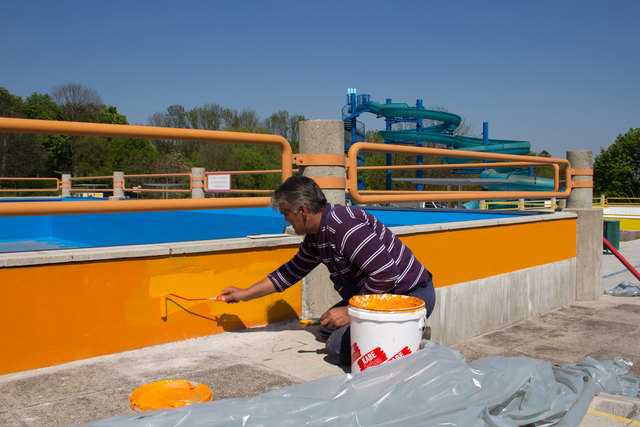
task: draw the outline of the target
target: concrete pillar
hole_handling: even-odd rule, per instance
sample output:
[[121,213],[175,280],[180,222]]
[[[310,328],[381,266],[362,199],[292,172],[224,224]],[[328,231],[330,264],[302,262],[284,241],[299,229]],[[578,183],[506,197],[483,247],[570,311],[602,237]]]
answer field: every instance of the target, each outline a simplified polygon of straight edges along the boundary
[[124,172],[113,172],[113,196],[109,199],[116,200],[125,199],[124,186]]
[[191,195],[192,199],[201,199],[205,198],[204,187],[205,168],[199,168],[195,167],[191,169]]
[[[299,122],[300,154],[339,154],[344,155],[344,126],[342,121],[336,120],[314,120]],[[327,268],[321,264],[302,280],[302,317],[318,317],[340,299],[331,282]],[[333,177],[338,178],[345,178],[345,166],[300,166],[302,176],[313,178]],[[345,188],[322,188],[329,203],[345,204]]]
[[[313,120],[299,122],[300,154],[339,154],[344,155],[344,125],[342,121],[336,120]],[[301,175],[312,178],[321,177],[330,177],[345,178],[345,167],[344,166],[300,166]],[[322,188],[329,203],[345,204],[345,192],[344,188]]]
[[61,188],[62,192],[61,193],[62,197],[71,197],[70,189],[71,183],[70,178],[71,180],[71,175],[69,174],[62,174],[61,181]]
[[[603,291],[602,286],[603,209],[592,208],[593,187],[578,187],[572,189],[571,194],[567,201],[566,211],[574,212],[578,214],[577,223],[576,284],[576,300],[598,300]],[[572,169],[592,169],[592,151],[569,151],[566,158],[570,161]],[[592,176],[585,175],[572,177],[576,181],[592,181]]]
[[[567,208],[592,208],[593,200],[593,187],[581,188],[572,188],[571,194],[567,200]],[[569,151],[567,154],[567,160],[569,160],[572,169],[593,169],[593,165],[592,160],[593,156],[591,151]],[[576,182],[585,181],[592,181],[593,177],[584,175],[578,175],[571,178]]]

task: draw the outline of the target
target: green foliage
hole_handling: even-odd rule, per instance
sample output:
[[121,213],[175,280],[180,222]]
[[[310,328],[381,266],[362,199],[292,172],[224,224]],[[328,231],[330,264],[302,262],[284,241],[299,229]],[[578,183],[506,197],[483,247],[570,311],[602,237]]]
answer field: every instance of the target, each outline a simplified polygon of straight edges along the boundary
[[606,149],[602,148],[600,154],[596,156],[594,164],[594,195],[604,194],[608,197],[622,197],[635,198],[640,197],[640,128],[631,128],[625,135],[619,134],[616,139],[615,143]]
[[[0,133],[0,176],[12,177],[13,176],[46,176],[46,171],[43,166],[46,160],[46,154],[39,143],[37,135],[23,134]],[[0,86],[0,116],[20,118],[25,117],[25,104],[21,97],[12,94],[6,89]],[[19,182],[15,181],[8,185],[17,186]]]
[[109,161],[109,169],[112,171],[124,171],[130,174],[150,174],[155,172],[154,165],[159,161],[160,157],[159,153],[152,147],[148,140],[128,138],[114,138],[109,143],[110,150]]
[[[277,134],[283,136],[291,143],[293,152],[297,152],[299,130],[298,125],[299,120],[305,120],[304,116],[291,114],[285,110],[277,111],[262,122],[255,110],[249,108],[239,111],[214,104],[207,104],[187,110],[178,104],[171,106],[164,112],[157,112],[150,117],[149,124],[154,126],[177,127],[211,130],[222,130],[230,132],[262,133]],[[258,145],[242,145],[219,143],[183,141],[154,140],[153,145],[161,159],[166,158],[169,163],[175,161],[176,156],[191,165],[203,167],[208,171],[241,171],[281,169],[281,153],[277,147]],[[258,189],[274,189],[280,182],[281,178],[279,174],[248,174],[246,175],[233,175],[233,188]]]
[[127,125],[128,123],[126,116],[119,114],[115,106],[108,106],[102,105],[89,115],[86,119],[87,122],[99,123],[114,124],[120,124]]
[[[63,173],[71,173],[75,176],[97,176],[110,174],[115,170],[123,170],[132,173],[154,173],[154,166],[158,160],[158,155],[148,141],[139,139],[86,137],[81,136],[12,134],[3,134],[0,138],[0,176],[58,176]],[[58,104],[50,94],[33,93],[23,101],[21,97],[11,94],[4,88],[0,88],[0,117],[20,117],[42,120],[69,120],[75,117],[88,122],[119,124],[128,124],[126,116],[119,114],[116,107],[96,103],[101,101],[96,92],[79,84],[70,84],[54,88],[54,93],[63,104]]]
[[0,115],[3,117],[18,117],[16,118],[24,117],[24,104],[21,97],[11,94],[5,87],[0,87]]

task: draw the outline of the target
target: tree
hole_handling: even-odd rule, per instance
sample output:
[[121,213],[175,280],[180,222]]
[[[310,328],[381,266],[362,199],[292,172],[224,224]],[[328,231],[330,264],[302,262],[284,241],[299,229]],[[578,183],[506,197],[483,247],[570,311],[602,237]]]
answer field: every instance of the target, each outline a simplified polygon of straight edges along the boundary
[[123,171],[129,174],[150,174],[155,173],[154,165],[160,160],[160,156],[147,139],[118,138],[113,138],[109,143],[109,169],[112,171]]
[[99,123],[116,124],[120,124],[127,125],[128,123],[126,116],[119,114],[115,106],[111,106],[101,105],[92,113],[86,118],[87,122]]
[[102,100],[96,91],[79,83],[69,83],[64,85],[56,86],[52,89],[52,99],[64,109],[66,120],[73,121],[86,121],[86,118],[92,114],[103,105]]
[[190,124],[193,129],[216,130],[222,129],[223,121],[222,112],[223,108],[217,104],[206,104],[203,106],[194,108],[187,113]]
[[[148,119],[150,126],[177,128],[190,128],[189,115],[186,110],[182,105],[172,105],[168,107],[166,112],[156,112]],[[196,150],[197,143],[174,140],[152,140],[153,146],[163,155],[169,156],[173,159],[180,158],[180,161],[184,161],[192,156]]]
[[[0,177],[26,177],[49,176],[49,173],[46,167],[46,162],[47,154],[39,143],[38,136],[31,134],[9,133],[0,133]],[[26,116],[26,112],[27,106],[20,96],[11,94],[6,88],[0,88],[0,116],[5,117],[22,118]],[[20,187],[18,181],[9,181],[5,183],[0,182],[0,186],[5,186]]]
[[281,136],[288,140],[292,146],[293,151],[297,152],[299,140],[299,122],[307,119],[301,115],[292,115],[286,110],[280,110],[267,118],[264,122],[264,126],[268,131],[270,133],[276,134]]
[[[3,87],[0,87],[0,116],[7,117],[22,117],[24,113],[24,108],[22,98],[11,94],[8,90]],[[7,133],[0,133],[0,177],[7,176],[8,164],[12,163],[14,159],[10,159],[9,156],[15,151],[8,149],[14,145],[15,145],[16,138],[13,137],[14,135]]]
[[625,135],[619,134],[616,139],[615,143],[605,150],[603,147],[600,152],[596,157],[594,164],[594,194],[604,194],[608,197],[619,197],[636,198],[640,197],[640,128],[631,128]]
[[[46,161],[47,167],[52,175],[55,173],[59,174],[66,173],[71,171],[71,137],[66,135],[40,135],[36,138],[46,153]],[[40,94],[35,92],[25,100],[25,116],[30,119],[47,120],[63,120],[64,113],[60,106],[47,94]]]

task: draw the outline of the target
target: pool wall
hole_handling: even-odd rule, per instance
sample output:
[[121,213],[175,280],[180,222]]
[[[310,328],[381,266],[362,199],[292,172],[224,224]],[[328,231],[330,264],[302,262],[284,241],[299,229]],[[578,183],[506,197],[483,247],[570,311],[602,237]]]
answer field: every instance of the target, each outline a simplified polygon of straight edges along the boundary
[[[174,293],[188,298],[211,297],[228,285],[249,286],[292,257],[302,238],[298,236],[255,236],[205,241],[12,253],[0,254],[0,282],[4,303],[0,315],[3,349],[0,353],[0,373],[16,372],[96,356],[266,324],[325,310],[336,296],[331,292],[325,300],[312,298],[314,286],[327,293],[330,285],[323,274],[321,279],[309,277],[285,292],[246,303],[230,304],[208,301],[192,302],[170,297],[166,301],[166,317],[161,317],[163,294]],[[451,345],[469,337],[561,306],[576,299],[576,214],[559,213],[437,224],[401,226],[392,228],[434,275],[438,301],[430,321],[433,340],[445,345]]]

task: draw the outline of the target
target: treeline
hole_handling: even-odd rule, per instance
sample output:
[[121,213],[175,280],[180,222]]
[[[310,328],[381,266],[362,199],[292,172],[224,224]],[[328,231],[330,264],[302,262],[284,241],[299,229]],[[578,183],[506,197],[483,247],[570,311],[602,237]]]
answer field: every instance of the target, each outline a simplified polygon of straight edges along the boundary
[[[58,177],[65,172],[75,177],[111,175],[115,171],[123,171],[128,174],[188,173],[192,167],[203,167],[208,171],[281,169],[281,157],[278,147],[255,145],[243,145],[126,138],[0,133],[0,177]],[[118,124],[128,124],[127,117],[117,112],[117,106],[105,105],[96,91],[78,83],[55,86],[50,94],[34,93],[24,99],[0,86],[0,116],[5,117]],[[180,105],[172,105],[165,111],[152,114],[147,125],[156,126],[278,134],[289,140],[295,153],[298,145],[298,121],[305,120],[304,116],[280,110],[262,121],[255,110],[249,108],[240,111],[215,104],[208,104],[188,110]],[[234,176],[236,188],[272,189],[281,181],[278,175]]]
[[[67,172],[74,177],[109,176],[115,171],[123,171],[127,174],[173,174],[190,172],[191,167],[203,167],[206,171],[268,170],[282,168],[279,148],[271,146],[118,138],[53,135],[36,135],[0,133],[0,177],[58,177]],[[128,124],[127,118],[118,112],[116,106],[105,105],[96,91],[77,82],[54,87],[50,94],[34,93],[24,99],[0,87],[0,116],[22,118],[119,124]],[[290,141],[294,152],[298,151],[298,121],[306,120],[304,116],[281,110],[262,120],[254,109],[235,110],[212,103],[188,109],[180,105],[171,105],[164,111],[151,114],[147,124],[152,126],[278,134]],[[233,175],[233,188],[259,189],[273,189],[281,182],[280,174],[264,175]],[[386,171],[368,171],[364,176],[367,189],[386,190]],[[454,178],[453,170],[432,169],[423,171],[423,177],[440,178]],[[381,153],[366,153],[366,166],[386,165],[386,155]],[[416,164],[416,155],[392,154],[392,165]],[[404,181],[394,181],[392,187],[396,190],[415,190],[415,184]],[[414,170],[393,171],[393,178],[414,178],[417,174]],[[366,141],[384,143],[378,131],[367,131]],[[550,168],[536,168],[536,176],[553,176]],[[425,156],[424,163],[441,163],[439,158]],[[447,190],[447,185],[435,186],[431,184],[429,190]],[[1,185],[19,187],[20,182],[6,181]],[[470,125],[464,124],[462,134],[470,134]],[[545,150],[529,155],[550,156]],[[163,182],[171,183],[179,182],[167,178]],[[465,189],[481,189],[476,186]],[[445,107],[434,107],[445,111]]]

